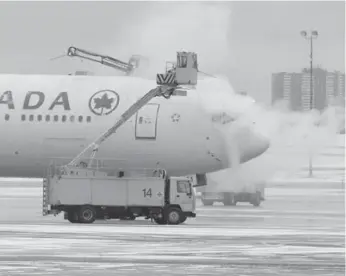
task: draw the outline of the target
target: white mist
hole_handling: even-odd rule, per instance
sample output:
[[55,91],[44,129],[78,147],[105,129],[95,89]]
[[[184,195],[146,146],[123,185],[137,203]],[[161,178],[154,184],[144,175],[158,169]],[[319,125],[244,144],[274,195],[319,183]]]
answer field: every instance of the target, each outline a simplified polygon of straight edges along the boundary
[[[197,2],[163,3],[149,3],[142,11],[138,21],[132,23],[126,22],[123,33],[118,35],[114,43],[106,47],[103,52],[114,53],[118,56],[128,57],[135,53],[143,55],[149,59],[150,65],[142,74],[146,77],[154,79],[156,73],[164,71],[165,60],[175,60],[177,50],[184,49],[197,52],[199,61],[199,69],[210,74],[218,74],[218,78],[205,78],[199,81],[198,87],[201,92],[200,96],[201,104],[210,115],[217,113],[224,112],[238,119],[231,124],[220,125],[215,122],[215,131],[220,131],[223,135],[228,146],[228,156],[235,168],[211,174],[211,178],[224,188],[230,188],[235,185],[242,186],[255,182],[271,178],[278,172],[294,173],[302,167],[308,165],[308,153],[315,155],[327,144],[331,144],[336,137],[336,127],[338,121],[332,108],[321,114],[314,112],[302,113],[288,112],[284,104],[279,104],[274,107],[268,107],[256,103],[250,98],[238,95],[234,92],[232,86],[225,77],[228,73],[232,57],[231,44],[229,37],[231,11],[229,3],[219,4],[213,4]],[[248,128],[269,138],[271,142],[271,148],[263,155],[245,164],[239,165],[239,150],[236,138],[240,128]],[[321,122],[319,126],[314,125],[317,120]],[[127,43],[118,43],[125,40]]]

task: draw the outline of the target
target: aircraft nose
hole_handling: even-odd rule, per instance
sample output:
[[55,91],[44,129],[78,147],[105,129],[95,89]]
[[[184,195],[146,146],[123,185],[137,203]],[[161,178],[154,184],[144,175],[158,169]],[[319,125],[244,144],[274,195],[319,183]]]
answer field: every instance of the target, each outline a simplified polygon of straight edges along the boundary
[[244,129],[240,134],[239,144],[240,162],[244,163],[261,155],[270,147],[270,143],[269,139],[251,129]]

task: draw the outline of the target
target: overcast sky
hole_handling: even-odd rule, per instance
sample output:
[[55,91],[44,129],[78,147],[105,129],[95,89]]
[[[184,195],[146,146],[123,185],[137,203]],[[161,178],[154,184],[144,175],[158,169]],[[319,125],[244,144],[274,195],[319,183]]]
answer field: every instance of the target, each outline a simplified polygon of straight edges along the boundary
[[302,29],[317,29],[320,35],[314,44],[314,53],[315,63],[327,69],[344,71],[345,65],[345,2],[306,1],[230,2],[226,3],[146,2],[12,2],[0,2],[0,73],[66,74],[80,69],[93,71],[97,74],[114,74],[111,70],[92,63],[73,58],[65,58],[53,61],[48,59],[63,54],[72,45],[106,54],[126,60],[134,53],[145,54],[161,66],[154,70],[164,70],[164,59],[174,59],[175,51],[184,48],[199,53],[200,70],[214,74],[227,74],[236,90],[246,90],[258,100],[270,102],[271,73],[278,71],[298,71],[309,64],[308,53],[309,49],[308,44],[299,34]]

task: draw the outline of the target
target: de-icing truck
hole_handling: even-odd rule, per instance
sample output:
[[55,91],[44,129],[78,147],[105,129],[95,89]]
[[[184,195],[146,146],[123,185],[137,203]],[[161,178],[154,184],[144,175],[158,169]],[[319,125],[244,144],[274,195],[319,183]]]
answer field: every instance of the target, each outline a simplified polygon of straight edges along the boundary
[[[85,169],[79,169],[73,168],[68,172],[62,173],[53,165],[44,182],[43,211],[44,215],[53,214],[55,215],[61,212],[65,213],[64,218],[73,223],[92,223],[98,219],[114,219],[133,220],[137,217],[143,217],[152,219],[158,224],[181,224],[189,217],[195,217],[195,194],[189,179],[185,177],[168,177],[165,170],[159,169],[146,169],[139,172],[134,170],[130,172],[119,171],[114,175],[109,175],[104,172]],[[69,171],[69,166],[64,168]]]

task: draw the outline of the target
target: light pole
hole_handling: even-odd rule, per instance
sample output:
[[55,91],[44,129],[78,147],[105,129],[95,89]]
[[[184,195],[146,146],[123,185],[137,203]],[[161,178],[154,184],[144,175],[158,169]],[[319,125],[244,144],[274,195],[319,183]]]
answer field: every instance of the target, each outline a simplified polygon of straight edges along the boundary
[[[317,39],[318,35],[318,32],[315,30],[308,31],[304,30],[300,32],[301,36],[306,39],[309,40],[310,44],[310,110],[314,109],[313,108],[313,63],[313,39]],[[313,174],[312,161],[312,155],[310,152],[309,157],[309,175],[311,178]]]

